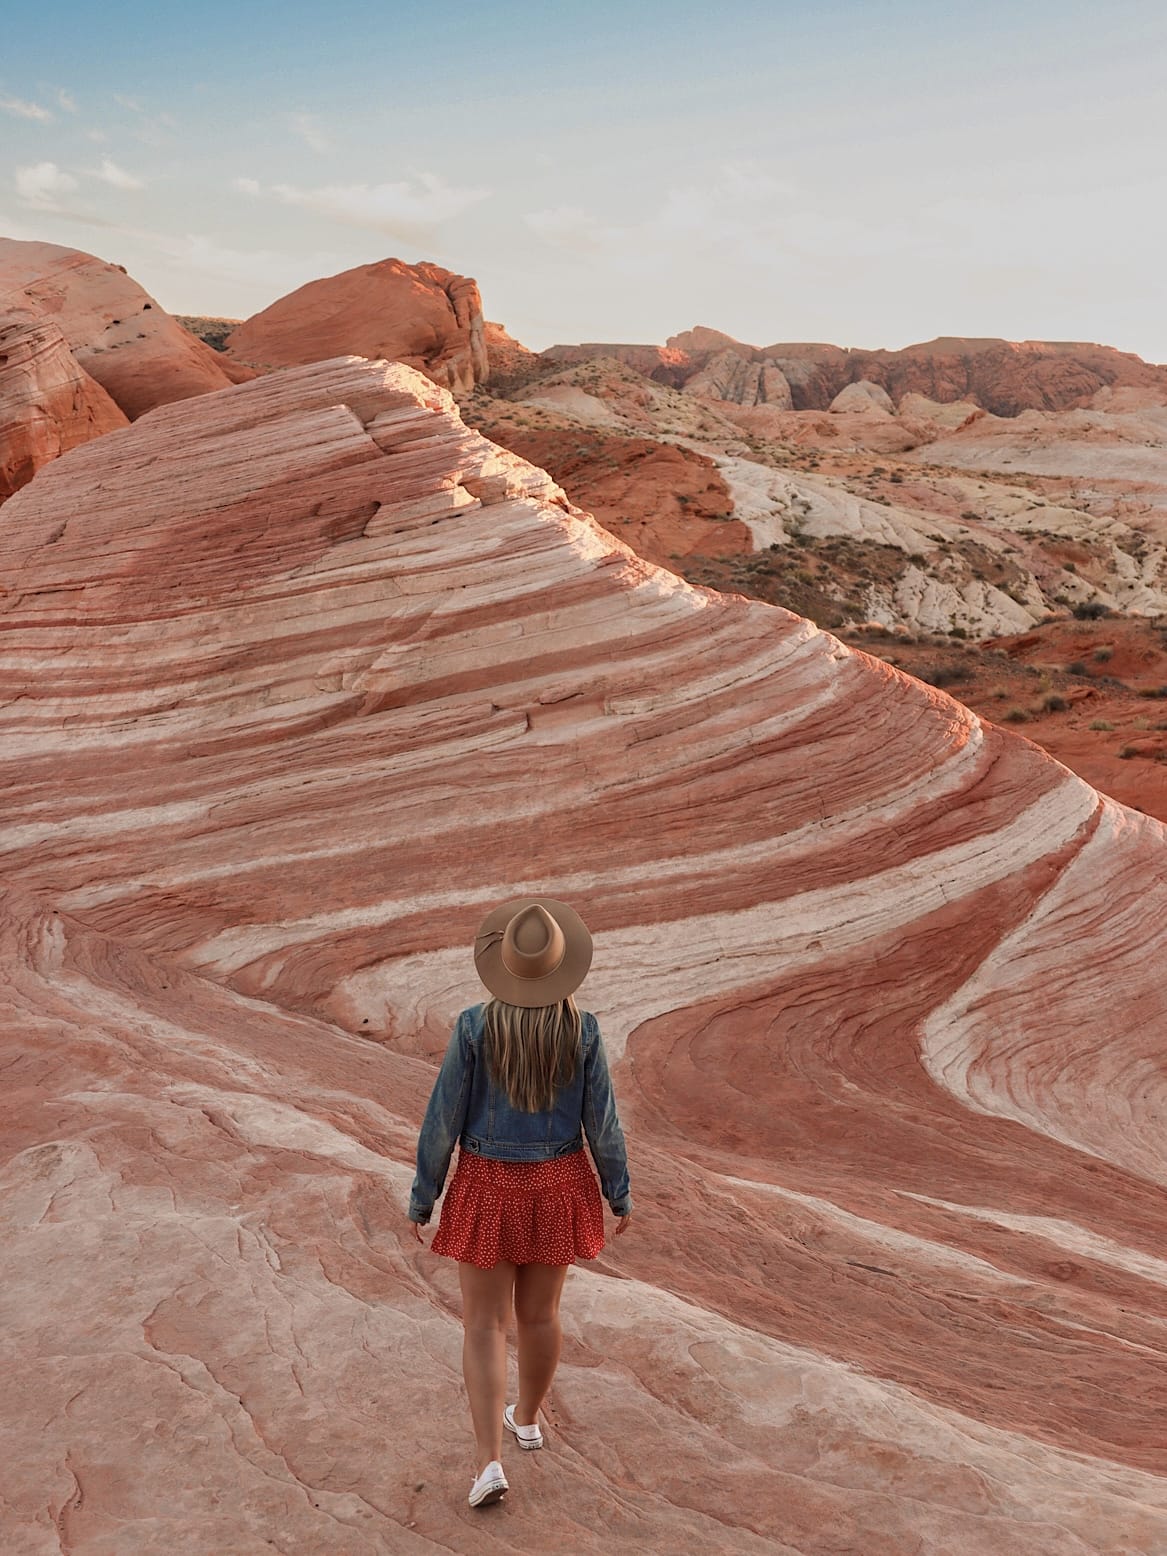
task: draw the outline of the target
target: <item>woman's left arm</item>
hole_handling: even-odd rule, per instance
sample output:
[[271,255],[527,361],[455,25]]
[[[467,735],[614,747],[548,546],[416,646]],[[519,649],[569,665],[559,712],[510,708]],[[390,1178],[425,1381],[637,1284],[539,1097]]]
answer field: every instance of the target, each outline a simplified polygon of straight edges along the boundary
[[462,1132],[468,1110],[474,1066],[474,1052],[468,1022],[464,1011],[455,1025],[424,1116],[417,1148],[417,1171],[411,1190],[408,1215],[410,1220],[423,1226],[428,1223],[436,1200],[442,1192],[454,1146]]

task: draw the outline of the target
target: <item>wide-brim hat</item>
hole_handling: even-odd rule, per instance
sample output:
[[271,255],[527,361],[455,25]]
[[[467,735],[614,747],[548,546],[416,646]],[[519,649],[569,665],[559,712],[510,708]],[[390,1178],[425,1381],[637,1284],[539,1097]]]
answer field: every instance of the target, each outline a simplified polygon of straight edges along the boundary
[[475,939],[474,955],[477,971],[484,985],[497,999],[523,1008],[555,1004],[574,992],[582,982],[590,966],[593,951],[592,938],[578,913],[566,904],[547,897],[525,897],[507,901],[494,908],[483,921]]

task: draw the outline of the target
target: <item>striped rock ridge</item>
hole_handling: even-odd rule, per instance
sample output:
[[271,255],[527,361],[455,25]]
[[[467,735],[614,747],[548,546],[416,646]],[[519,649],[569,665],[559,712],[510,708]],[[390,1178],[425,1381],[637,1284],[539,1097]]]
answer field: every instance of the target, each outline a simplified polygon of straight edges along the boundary
[[[1161,1402],[1167,1383],[1163,1088],[1164,827],[1104,799],[1033,746],[778,608],[693,587],[640,559],[568,502],[548,477],[465,428],[448,393],[408,368],[341,358],[163,408],[50,464],[5,506],[0,819],[0,1064],[5,1084],[0,1215],[4,1551],[137,1553],[296,1550],[323,1556],[506,1550],[1071,1556],[1167,1550]],[[416,1243],[404,1215],[417,1129],[453,1016],[479,996],[469,945],[487,907],[528,890],[573,901],[594,931],[595,961],[579,997],[598,1014],[611,1051],[638,1210],[630,1232],[567,1278],[564,1351],[539,1455],[506,1454],[512,1494],[488,1515],[466,1509],[473,1445],[461,1382],[458,1271]]]

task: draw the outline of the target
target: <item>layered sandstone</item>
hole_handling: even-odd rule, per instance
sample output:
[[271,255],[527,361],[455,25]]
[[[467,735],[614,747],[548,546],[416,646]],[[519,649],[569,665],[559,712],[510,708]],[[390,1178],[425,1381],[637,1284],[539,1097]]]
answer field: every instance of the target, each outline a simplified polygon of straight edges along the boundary
[[119,267],[82,252],[45,243],[0,238],[0,315],[31,312],[57,328],[78,363],[105,391],[131,421],[157,406],[205,393],[254,376],[250,369],[229,362],[187,332]]
[[457,392],[467,392],[487,379],[489,371],[481,297],[476,282],[427,262],[411,266],[397,259],[388,259],[306,284],[239,325],[227,338],[226,351],[231,358],[263,369],[304,364],[344,354],[402,362],[419,369],[437,383]]
[[688,392],[747,406],[763,404],[776,406],[780,409],[791,409],[793,405],[790,385],[780,369],[770,361],[748,362],[735,352],[731,350],[717,353],[684,384]]
[[657,381],[749,405],[761,401],[718,392],[717,383],[749,385],[748,368],[765,368],[785,381],[795,410],[823,410],[852,383],[866,382],[882,389],[897,406],[906,395],[922,395],[941,404],[965,399],[1000,416],[1014,416],[1026,409],[1060,411],[1089,405],[1096,394],[1129,389],[1167,396],[1167,367],[1146,363],[1136,355],[1088,342],[1009,341],[995,338],[942,337],[896,350],[847,348],[825,343],[783,342],[756,348],[703,325],[668,338],[665,346],[607,344],[557,345],[540,354],[548,368],[575,367],[599,357],[616,358]]
[[0,502],[27,483],[44,464],[84,442],[128,424],[126,417],[101,386],[78,365],[59,329],[46,318],[23,310],[0,315]]
[[[3,510],[23,589],[2,597],[0,1063],[6,1081],[0,1219],[4,1549],[217,1553],[282,1548],[331,1556],[501,1548],[610,1550],[1046,1556],[1167,1549],[1160,1420],[1167,1285],[1160,964],[1167,945],[1167,835],[965,708],[780,610],[702,590],[644,562],[569,503],[550,478],[465,429],[448,394],[406,368],[349,361],[319,363],[165,409],[42,470]],[[580,1001],[599,1014],[612,1056],[638,1208],[633,1230],[567,1279],[564,1352],[539,1455],[506,1454],[512,1494],[490,1517],[465,1510],[473,1447],[461,1388],[458,1272],[415,1244],[404,1216],[417,1128],[453,1016],[477,996],[469,944],[487,906],[527,890],[575,901],[595,933],[595,958]]]

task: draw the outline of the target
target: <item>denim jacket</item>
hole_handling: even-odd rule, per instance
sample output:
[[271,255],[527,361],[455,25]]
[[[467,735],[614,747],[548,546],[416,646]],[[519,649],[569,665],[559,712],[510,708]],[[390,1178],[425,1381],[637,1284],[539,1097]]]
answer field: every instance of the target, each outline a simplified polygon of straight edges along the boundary
[[410,1195],[409,1219],[424,1225],[429,1221],[434,1203],[442,1192],[455,1142],[466,1152],[507,1161],[537,1161],[562,1156],[583,1148],[581,1124],[598,1172],[602,1191],[615,1215],[629,1214],[632,1208],[624,1137],[617,1113],[604,1046],[595,1015],[583,1011],[579,1058],[572,1083],[556,1091],[552,1109],[534,1113],[518,1110],[487,1073],[483,1051],[484,1007],[481,1003],[460,1012],[429,1101],[419,1137],[416,1174]]

